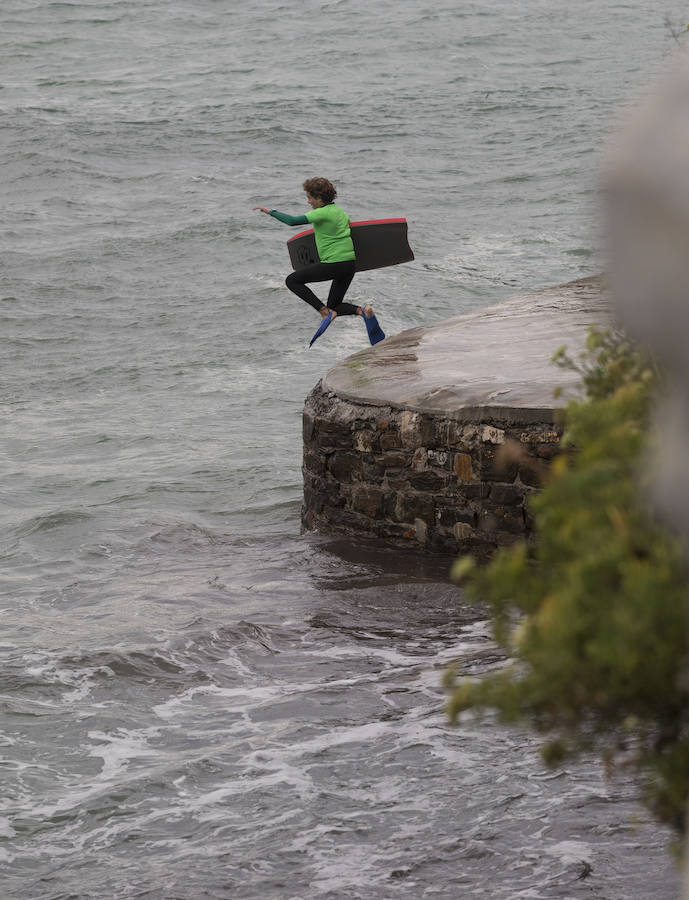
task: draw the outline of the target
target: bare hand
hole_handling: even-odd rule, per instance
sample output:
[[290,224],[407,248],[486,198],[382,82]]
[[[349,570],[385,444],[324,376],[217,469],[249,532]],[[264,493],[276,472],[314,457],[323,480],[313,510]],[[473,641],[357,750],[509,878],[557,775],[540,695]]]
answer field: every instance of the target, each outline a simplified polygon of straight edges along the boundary
[[256,206],[252,208],[254,211],[259,210],[262,212],[266,214],[270,214],[270,210],[268,208],[261,206]]

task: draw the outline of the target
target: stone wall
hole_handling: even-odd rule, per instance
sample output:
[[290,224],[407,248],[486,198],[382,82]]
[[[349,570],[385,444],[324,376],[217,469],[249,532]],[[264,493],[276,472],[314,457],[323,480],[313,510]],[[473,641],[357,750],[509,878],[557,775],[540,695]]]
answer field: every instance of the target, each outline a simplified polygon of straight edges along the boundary
[[545,470],[558,449],[562,429],[552,421],[534,422],[532,413],[521,423],[516,409],[508,422],[487,418],[472,420],[391,407],[367,405],[342,399],[319,383],[307,398],[303,415],[304,462],[304,503],[301,520],[306,529],[333,533],[362,534],[419,544],[431,550],[455,553],[470,552],[480,557],[530,532],[530,521],[525,500],[540,484]]
[[610,327],[609,298],[605,278],[596,276],[521,295],[497,304],[394,335],[333,365],[310,394],[304,407],[304,504],[301,518],[305,529],[383,537],[449,553],[472,552],[479,557],[530,532],[528,497],[537,488],[560,444],[559,410],[582,391],[578,372],[552,366],[553,353],[564,344],[573,359],[585,348],[590,325]]

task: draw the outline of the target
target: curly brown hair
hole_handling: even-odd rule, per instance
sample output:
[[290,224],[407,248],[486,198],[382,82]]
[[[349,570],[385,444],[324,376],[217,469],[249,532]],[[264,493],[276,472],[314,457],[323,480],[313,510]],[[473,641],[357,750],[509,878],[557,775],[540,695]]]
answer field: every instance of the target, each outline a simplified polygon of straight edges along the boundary
[[306,180],[303,184],[303,189],[313,197],[321,199],[324,204],[332,203],[337,195],[337,192],[334,186],[328,179],[321,177],[315,177]]

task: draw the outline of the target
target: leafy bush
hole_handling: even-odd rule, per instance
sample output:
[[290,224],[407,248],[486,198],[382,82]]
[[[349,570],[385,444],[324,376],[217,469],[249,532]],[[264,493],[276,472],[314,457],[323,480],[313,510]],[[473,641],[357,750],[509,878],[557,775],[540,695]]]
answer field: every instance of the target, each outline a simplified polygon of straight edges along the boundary
[[579,370],[587,397],[567,404],[562,454],[555,458],[547,484],[530,502],[537,540],[501,550],[484,569],[465,558],[458,561],[453,573],[465,583],[470,598],[490,604],[495,636],[510,658],[504,667],[477,681],[448,674],[449,712],[453,722],[466,709],[494,708],[506,722],[526,721],[549,737],[541,752],[551,765],[580,750],[597,750],[609,765],[632,762],[644,786],[644,799],[656,816],[682,832],[689,784],[688,673],[688,585],[684,547],[657,522],[644,499],[647,477],[642,463],[649,448],[649,419],[660,376],[652,363],[621,337],[610,332],[592,330],[582,360],[576,365],[561,349],[555,357],[558,364]]

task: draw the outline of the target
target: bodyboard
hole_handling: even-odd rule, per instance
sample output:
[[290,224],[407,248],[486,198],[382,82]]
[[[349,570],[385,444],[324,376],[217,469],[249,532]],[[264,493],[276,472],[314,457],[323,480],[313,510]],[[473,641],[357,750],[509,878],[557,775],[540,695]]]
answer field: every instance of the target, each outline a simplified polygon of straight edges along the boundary
[[[356,272],[395,265],[414,260],[414,255],[408,242],[407,231],[408,231],[406,218],[373,220],[350,223],[351,231],[356,257]],[[287,241],[287,245],[293,269],[298,269],[319,261],[313,228],[293,236]]]

